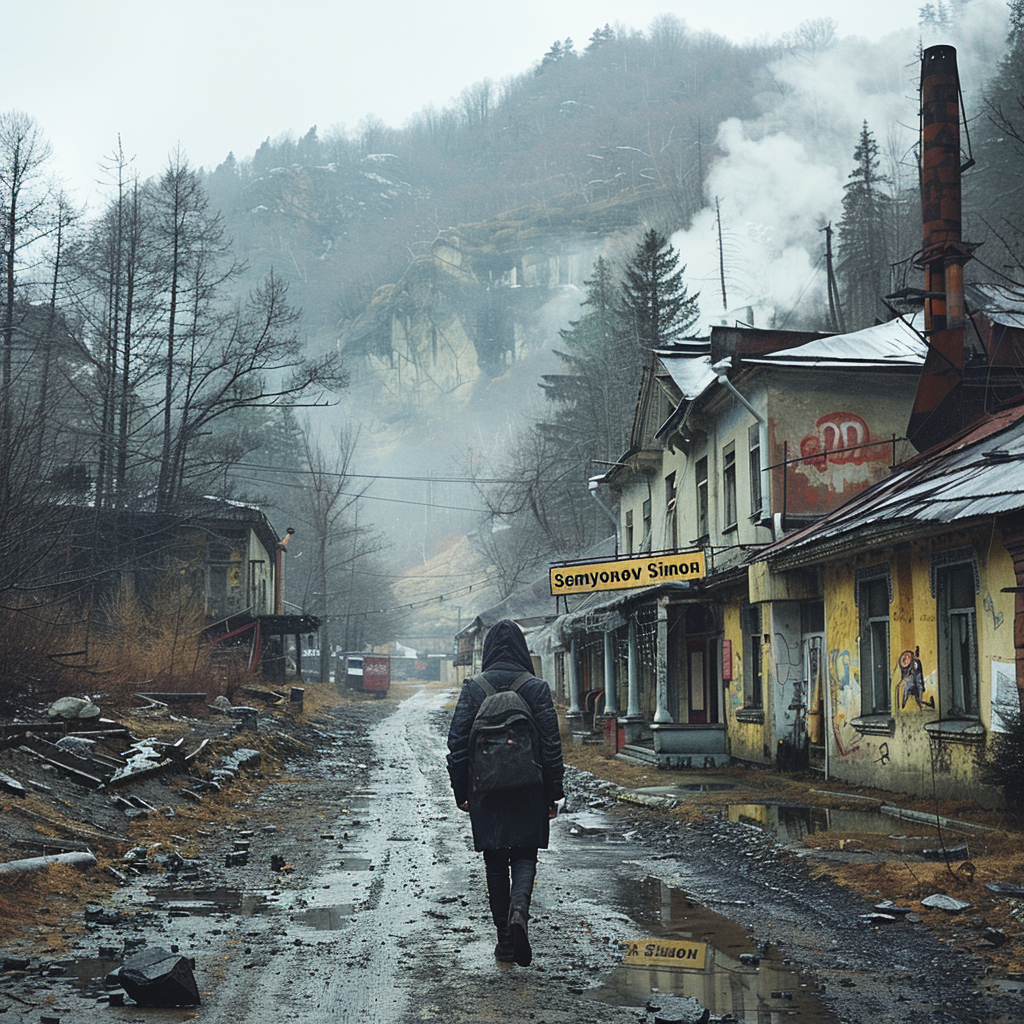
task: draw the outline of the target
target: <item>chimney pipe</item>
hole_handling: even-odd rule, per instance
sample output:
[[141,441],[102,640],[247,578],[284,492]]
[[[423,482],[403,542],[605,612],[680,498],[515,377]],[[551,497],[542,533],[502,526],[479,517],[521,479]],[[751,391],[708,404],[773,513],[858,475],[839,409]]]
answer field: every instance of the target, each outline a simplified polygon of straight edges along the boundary
[[295,532],[294,528],[288,527],[284,538],[279,541],[275,549],[275,566],[274,615],[283,615],[284,611],[284,557],[286,548],[291,537]]
[[944,441],[963,426],[966,412],[962,384],[964,365],[964,267],[977,245],[961,240],[960,89],[955,46],[941,45],[927,48],[921,56],[921,103],[920,176],[923,229],[923,246],[914,263],[925,271],[925,333],[930,344],[906,434],[919,451]]

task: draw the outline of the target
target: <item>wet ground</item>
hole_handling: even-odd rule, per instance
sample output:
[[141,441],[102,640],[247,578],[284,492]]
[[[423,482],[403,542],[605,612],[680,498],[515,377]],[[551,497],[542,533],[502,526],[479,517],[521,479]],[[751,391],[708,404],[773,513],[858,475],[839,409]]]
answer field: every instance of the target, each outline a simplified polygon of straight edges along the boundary
[[[838,826],[824,811],[735,804],[716,821],[691,826],[601,798],[606,789],[593,777],[571,774],[569,812],[553,822],[551,850],[542,852],[530,931],[536,959],[529,969],[495,963],[480,855],[472,852],[467,821],[452,801],[443,759],[451,692],[414,687],[375,711],[376,723],[364,738],[339,722],[339,738],[314,757],[289,765],[291,780],[267,786],[240,826],[209,825],[205,848],[176,872],[141,877],[94,911],[85,940],[75,940],[71,953],[0,975],[0,1013],[8,1019],[51,1020],[267,1022],[285,1020],[348,1022],[481,1021],[595,1022],[696,1020],[705,1009],[720,1019],[765,1024],[780,1022],[981,1021],[992,1024],[1024,1021],[1024,997],[1017,982],[986,982],[981,963],[941,942],[914,922],[871,920],[872,908],[809,870],[808,860],[786,849],[810,830]],[[102,977],[141,943],[158,944],[193,958],[203,1005],[190,1011],[109,1006]],[[902,832],[905,824],[866,807],[874,825]],[[240,851],[247,863],[225,866]]]

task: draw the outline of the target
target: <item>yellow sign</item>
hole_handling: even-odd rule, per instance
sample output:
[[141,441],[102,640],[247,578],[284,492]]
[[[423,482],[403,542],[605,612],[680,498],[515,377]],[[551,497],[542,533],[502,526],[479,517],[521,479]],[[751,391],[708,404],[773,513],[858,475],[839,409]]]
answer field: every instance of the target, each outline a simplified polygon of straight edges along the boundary
[[623,943],[625,965],[637,967],[660,966],[668,966],[700,971],[705,969],[707,949],[707,943],[661,939],[659,940],[634,940]]
[[554,566],[550,570],[550,593],[555,596],[630,588],[651,587],[670,581],[702,579],[705,575],[705,557],[703,551],[691,551],[644,558],[635,558],[584,564]]

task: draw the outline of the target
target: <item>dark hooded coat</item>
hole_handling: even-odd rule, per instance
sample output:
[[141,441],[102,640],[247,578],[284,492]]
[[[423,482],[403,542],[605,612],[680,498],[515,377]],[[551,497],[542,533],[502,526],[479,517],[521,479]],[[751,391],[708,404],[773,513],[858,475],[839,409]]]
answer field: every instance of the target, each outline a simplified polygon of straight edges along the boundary
[[[549,835],[548,807],[563,796],[563,766],[559,725],[549,686],[544,680],[534,677],[524,683],[517,691],[531,709],[539,735],[542,784],[500,793],[473,794],[469,766],[470,732],[477,711],[486,696],[483,689],[468,676],[464,682],[453,716],[448,738],[448,768],[456,804],[468,801],[475,849],[479,851],[514,848],[547,848]],[[512,620],[501,620],[492,627],[485,639],[481,671],[496,690],[507,688],[524,672],[533,672],[533,665],[523,633]]]

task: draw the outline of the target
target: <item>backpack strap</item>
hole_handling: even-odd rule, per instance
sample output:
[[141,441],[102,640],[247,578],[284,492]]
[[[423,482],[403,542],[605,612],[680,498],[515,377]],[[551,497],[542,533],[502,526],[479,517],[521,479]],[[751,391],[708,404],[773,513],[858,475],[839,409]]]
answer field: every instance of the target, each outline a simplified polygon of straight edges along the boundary
[[[496,688],[487,680],[485,672],[477,676],[467,677],[473,681],[483,692],[486,698],[498,692]],[[526,682],[534,678],[533,673],[523,671],[506,689],[511,691],[518,692],[519,688]]]
[[532,680],[534,676],[532,672],[522,672],[507,689],[518,692],[519,688],[528,681]]
[[485,698],[494,695],[497,691],[493,685],[486,679],[485,675],[481,673],[479,676],[466,677],[470,680],[482,690]]

